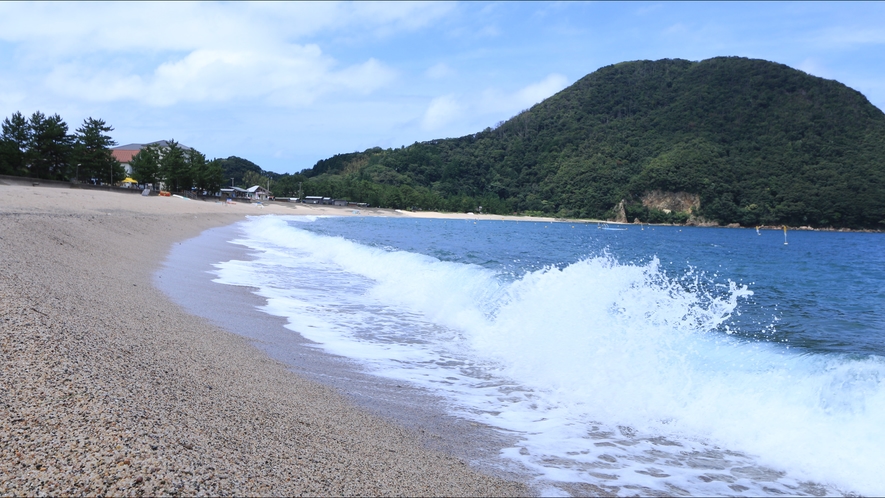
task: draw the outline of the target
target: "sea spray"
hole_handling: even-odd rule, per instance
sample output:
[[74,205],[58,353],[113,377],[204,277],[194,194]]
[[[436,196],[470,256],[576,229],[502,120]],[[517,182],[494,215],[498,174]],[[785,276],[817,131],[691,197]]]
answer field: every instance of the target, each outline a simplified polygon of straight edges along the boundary
[[[771,322],[748,334],[734,334],[736,316],[755,293],[749,287],[690,266],[669,270],[652,252],[642,261],[623,263],[604,246],[552,263],[517,263],[511,253],[527,254],[528,248],[501,247],[500,265],[466,263],[453,247],[446,259],[397,249],[396,241],[368,244],[333,235],[319,235],[303,228],[322,225],[324,220],[263,217],[246,222],[240,243],[252,249],[254,260],[219,263],[218,282],[253,286],[267,301],[264,311],[288,318],[290,328],[332,352],[357,359],[378,374],[422,385],[448,397],[455,413],[524,435],[520,445],[503,452],[549,482],[594,482],[618,493],[687,490],[694,493],[800,494],[851,491],[874,494],[885,489],[878,470],[883,464],[885,395],[882,357],[811,353],[764,340]],[[481,254],[474,260],[491,261],[489,255]],[[426,226],[421,237],[433,236]]]

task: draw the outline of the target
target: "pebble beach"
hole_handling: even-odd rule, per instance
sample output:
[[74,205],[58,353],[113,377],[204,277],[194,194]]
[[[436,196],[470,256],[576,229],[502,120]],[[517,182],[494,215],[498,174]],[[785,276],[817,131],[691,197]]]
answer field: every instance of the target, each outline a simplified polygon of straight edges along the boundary
[[425,447],[414,432],[356,406],[334,389],[298,375],[245,340],[183,310],[152,284],[152,276],[172,246],[207,230],[261,214],[322,214],[319,208],[216,203],[103,191],[35,186],[0,179],[0,494],[5,495],[488,495],[514,496],[532,493],[525,485],[482,474],[454,456]]

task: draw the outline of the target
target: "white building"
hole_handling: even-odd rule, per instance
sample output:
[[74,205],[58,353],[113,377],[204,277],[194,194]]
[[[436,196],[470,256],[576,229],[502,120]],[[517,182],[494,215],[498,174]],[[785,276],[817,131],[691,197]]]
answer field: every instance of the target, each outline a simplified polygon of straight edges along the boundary
[[272,196],[272,192],[268,191],[267,189],[258,185],[256,185],[246,189],[246,196],[253,200],[266,201]]

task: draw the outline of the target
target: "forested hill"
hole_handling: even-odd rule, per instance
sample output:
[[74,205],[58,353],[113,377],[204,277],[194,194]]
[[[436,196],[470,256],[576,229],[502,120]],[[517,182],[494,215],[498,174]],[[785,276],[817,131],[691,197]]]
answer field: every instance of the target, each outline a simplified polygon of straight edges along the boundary
[[303,172],[305,194],[329,195],[377,205],[472,211],[482,204],[484,212],[523,212],[592,219],[626,214],[628,220],[685,222],[691,208],[693,217],[748,226],[766,224],[885,228],[885,115],[858,92],[838,82],[815,77],[780,64],[737,57],[719,57],[698,62],[671,60],[626,62],[604,67],[495,128],[459,138],[434,140],[398,149],[375,149],[332,157]]

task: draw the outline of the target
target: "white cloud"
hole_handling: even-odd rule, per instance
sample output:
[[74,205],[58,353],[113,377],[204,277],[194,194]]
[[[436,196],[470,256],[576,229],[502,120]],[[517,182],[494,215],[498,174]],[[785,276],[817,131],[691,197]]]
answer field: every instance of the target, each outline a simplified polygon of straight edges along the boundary
[[568,85],[568,81],[566,77],[560,74],[554,74],[549,75],[542,81],[528,85],[515,93],[516,100],[526,106],[531,106],[549,97],[563,89]]
[[354,65],[334,73],[330,73],[330,77],[323,84],[332,84],[336,88],[346,88],[365,95],[370,93],[386,85],[395,78],[395,71],[374,58],[371,58],[363,64]]
[[336,62],[323,54],[317,45],[296,46],[292,45],[283,53],[242,50],[237,51],[201,49],[191,52],[182,58],[161,64],[149,75],[125,74],[111,70],[96,72],[88,66],[75,63],[59,65],[46,78],[47,87],[59,94],[94,101],[134,100],[153,106],[168,106],[183,102],[221,102],[240,99],[268,99],[276,104],[297,105],[309,104],[322,94],[346,91],[367,94],[390,82],[394,76],[394,72],[373,58],[364,63],[335,70]]
[[454,4],[446,2],[357,2],[350,4],[343,4],[352,10],[348,20],[348,25],[359,26],[367,23],[377,25],[376,34],[387,35],[397,31],[414,31],[425,27],[445,16],[454,10]]
[[454,95],[450,94],[434,98],[431,102],[425,112],[421,124],[423,129],[427,131],[436,131],[441,129],[462,117],[465,107],[457,101]]
[[501,35],[501,30],[497,26],[493,25],[486,25],[477,32],[475,36],[482,37],[487,37],[491,38],[496,37]]
[[363,37],[380,36],[419,29],[447,14],[453,7],[449,4],[399,3],[204,3],[170,2],[25,4],[0,2],[0,42],[9,42],[16,55],[14,72],[20,81],[30,80],[28,91],[41,82],[58,97],[96,102],[132,100],[155,106],[166,106],[182,102],[220,102],[238,99],[266,98],[271,103],[302,106],[325,94],[340,92],[367,94],[389,84],[396,76],[393,70],[375,57],[343,66],[316,45],[297,42],[325,31],[357,32]]
[[84,51],[123,52],[136,50],[159,51],[189,51],[202,49],[270,47],[299,40],[326,30],[341,30],[354,29],[383,35],[419,29],[448,14],[455,7],[445,3],[421,3],[399,2],[388,3],[278,2],[260,3],[256,2],[206,3],[201,2],[43,3],[0,2],[0,40],[26,44],[25,50],[48,56],[79,54]]
[[496,121],[509,118],[521,111],[549,97],[567,86],[568,82],[565,76],[554,73],[537,82],[528,85],[509,93],[492,88],[473,95],[462,95],[448,94],[434,98],[425,110],[421,122],[421,128],[425,131],[453,136],[474,132]]
[[440,79],[452,76],[457,72],[453,68],[442,62],[440,62],[432,66],[425,71],[425,76],[431,79]]
[[832,49],[838,47],[861,45],[881,45],[885,44],[885,30],[878,28],[874,29],[861,27],[848,27],[840,26],[824,30],[813,38],[820,46]]
[[161,3],[66,3],[46,4],[5,3],[0,9],[0,39],[20,43],[23,51],[46,57],[56,57],[95,52],[116,53],[138,50],[159,51],[175,50],[180,51],[247,44],[259,44],[268,38],[269,31],[263,30],[237,4],[195,4],[179,2]]
[[641,4],[641,6],[635,10],[635,14],[639,16],[643,16],[660,12],[664,8],[664,4],[660,3],[650,4]]
[[677,23],[672,25],[671,25],[664,29],[663,33],[668,35],[679,34],[685,34],[689,32],[689,30],[685,24],[681,23]]
[[815,58],[806,58],[796,68],[811,75],[826,78],[830,78],[832,73],[818,60]]
[[496,113],[510,113],[514,114],[531,106],[551,96],[569,85],[566,77],[560,74],[552,73],[542,80],[528,85],[512,93],[503,93],[496,89],[488,89],[483,92],[477,106],[481,112]]
[[20,104],[24,102],[26,97],[25,93],[16,89],[8,82],[0,80],[0,109],[16,109]]

